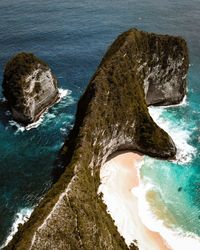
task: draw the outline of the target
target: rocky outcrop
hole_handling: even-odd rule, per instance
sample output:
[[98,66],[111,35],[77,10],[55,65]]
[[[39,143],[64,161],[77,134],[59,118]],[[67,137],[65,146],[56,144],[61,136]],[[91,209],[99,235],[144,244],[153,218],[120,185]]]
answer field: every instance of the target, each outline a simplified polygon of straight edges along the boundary
[[116,40],[105,56],[105,58],[102,62],[117,52],[120,46],[121,53],[125,53],[121,56],[131,59],[131,67],[138,82],[143,85],[147,105],[171,105],[180,103],[186,94],[186,77],[189,63],[187,46],[185,40],[179,37],[175,37],[166,35],[156,35],[158,34],[143,32],[135,29],[124,33]]
[[[181,100],[185,93],[185,77],[188,66],[188,59],[186,43],[182,38],[152,34],[132,29],[120,35],[107,52],[79,102],[74,126],[60,153],[61,165],[65,168],[60,168],[61,176],[35,210],[29,221],[18,232],[12,242],[8,245],[7,249],[95,249],[99,250],[104,249],[128,249],[124,241],[120,236],[110,216],[106,211],[106,208],[97,192],[100,182],[99,172],[101,167],[112,153],[122,150],[138,151],[151,156],[166,159],[174,158],[177,150],[169,135],[155,124],[148,112],[147,105],[152,104],[174,104]],[[137,249],[133,245],[131,249]]]
[[46,64],[32,54],[28,53],[19,53],[8,62],[5,68],[4,74],[3,85],[3,92],[8,102],[10,109],[15,120],[24,124],[25,125],[29,124],[38,120],[41,114],[50,106],[58,100],[58,94],[57,81],[47,64]]

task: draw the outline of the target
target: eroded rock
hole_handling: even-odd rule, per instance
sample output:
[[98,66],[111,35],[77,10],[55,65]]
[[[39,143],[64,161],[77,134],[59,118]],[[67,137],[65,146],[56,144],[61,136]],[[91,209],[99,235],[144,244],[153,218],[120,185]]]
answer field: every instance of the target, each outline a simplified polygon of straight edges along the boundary
[[[101,199],[97,194],[100,183],[99,171],[110,155],[115,152],[121,150],[135,151],[155,157],[170,159],[176,156],[176,148],[172,140],[167,133],[158,126],[149,115],[147,105],[154,104],[174,104],[181,100],[185,93],[185,76],[187,72],[188,64],[187,46],[184,40],[179,37],[165,36],[153,34],[131,29],[118,37],[108,50],[87,88],[79,101],[74,125],[60,153],[63,165],[62,174],[59,179],[34,211],[30,219],[15,236],[6,249],[29,249],[33,250],[58,249],[103,249],[116,250],[129,249],[119,234]],[[131,249],[138,249],[133,244]]]
[[47,108],[55,103],[58,99],[58,94],[57,81],[47,64],[46,64],[32,54],[23,52],[18,54],[9,61],[6,65],[4,73],[3,86],[3,92],[8,102],[10,109],[15,120],[25,125],[29,124],[38,120],[40,116]]

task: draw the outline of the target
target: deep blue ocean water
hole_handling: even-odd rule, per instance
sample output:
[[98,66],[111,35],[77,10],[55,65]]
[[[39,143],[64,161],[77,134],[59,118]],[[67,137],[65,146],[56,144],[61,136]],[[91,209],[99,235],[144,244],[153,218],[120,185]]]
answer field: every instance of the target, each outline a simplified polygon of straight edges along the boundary
[[[147,158],[145,163],[141,170],[144,177],[157,187],[166,199],[166,204],[177,219],[176,223],[185,230],[200,235],[200,170],[199,147],[200,135],[200,51],[200,0],[167,0],[163,1],[159,0],[150,1],[146,0],[105,0],[100,1],[94,0],[69,1],[41,0],[34,1],[22,0],[8,0],[0,2],[0,81],[1,83],[5,63],[16,53],[20,51],[30,51],[48,63],[58,79],[60,88],[72,91],[62,101],[49,110],[40,126],[27,131],[19,131],[17,127],[10,123],[11,117],[7,115],[5,108],[1,104],[0,111],[0,243],[3,243],[12,229],[13,222],[23,214],[30,210],[39,200],[51,184],[51,173],[56,156],[73,121],[77,102],[88,82],[98,65],[107,48],[120,33],[133,27],[152,32],[165,33],[182,36],[187,40],[190,52],[190,68],[188,80],[188,93],[186,105],[153,112],[160,112],[160,121],[163,125],[169,119],[171,123],[166,126],[178,136],[175,140],[179,141],[181,158],[186,157],[186,162],[170,163],[154,160]],[[3,97],[0,85],[0,98]],[[181,209],[176,210],[182,204]],[[177,191],[181,186],[181,191]]]

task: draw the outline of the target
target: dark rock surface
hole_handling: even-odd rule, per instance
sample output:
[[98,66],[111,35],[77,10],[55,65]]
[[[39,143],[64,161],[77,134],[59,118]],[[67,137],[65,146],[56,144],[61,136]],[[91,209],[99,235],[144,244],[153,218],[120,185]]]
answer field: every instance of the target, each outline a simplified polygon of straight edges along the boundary
[[[157,126],[148,113],[147,104],[173,104],[181,101],[185,93],[185,77],[188,66],[188,59],[186,43],[182,38],[176,37],[157,35],[132,29],[120,35],[107,52],[79,102],[74,126],[60,152],[60,158],[64,166],[63,173],[35,210],[29,221],[19,231],[6,249],[77,249],[98,250],[105,249],[112,250],[128,249],[123,239],[119,234],[110,216],[106,211],[106,206],[102,203],[101,195],[97,195],[100,182],[99,172],[101,167],[110,155],[121,150],[128,150],[140,152],[155,157],[170,159],[176,156],[176,147],[166,132]],[[131,249],[138,249],[133,245]],[[155,69],[159,69],[158,74]]]
[[50,106],[58,100],[58,94],[57,81],[47,64],[46,64],[32,54],[23,52],[18,54],[9,61],[5,67],[3,83],[3,93],[7,100],[11,111],[13,116],[15,120],[25,125],[29,124],[38,120],[41,114]]

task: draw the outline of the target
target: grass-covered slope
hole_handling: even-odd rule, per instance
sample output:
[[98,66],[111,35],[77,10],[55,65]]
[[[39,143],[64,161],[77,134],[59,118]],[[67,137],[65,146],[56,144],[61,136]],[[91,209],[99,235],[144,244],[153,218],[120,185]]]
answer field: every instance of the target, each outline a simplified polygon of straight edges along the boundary
[[[174,144],[166,132],[157,126],[149,115],[146,102],[148,92],[152,83],[147,78],[156,67],[161,67],[166,78],[158,74],[158,79],[154,76],[154,89],[156,82],[158,90],[157,100],[161,103],[166,104],[164,99],[166,80],[171,83],[166,85],[179,87],[174,81],[172,73],[176,74],[181,89],[185,90],[185,75],[187,71],[188,57],[186,43],[180,37],[162,36],[143,32],[133,29],[120,35],[107,52],[79,102],[74,126],[60,152],[60,157],[64,166],[62,175],[47,194],[33,213],[30,219],[19,231],[6,249],[88,249],[111,249],[116,250],[127,249],[125,242],[120,236],[110,216],[106,211],[106,208],[97,192],[100,183],[99,171],[109,155],[119,150],[133,150],[156,157],[167,159],[174,157],[176,152]],[[176,103],[178,94],[168,98],[167,103]],[[168,70],[169,62],[173,63],[172,71]],[[179,65],[180,57],[183,64]],[[153,103],[157,103],[155,96]],[[154,65],[150,65],[153,59]],[[177,89],[173,90],[178,93]]]

